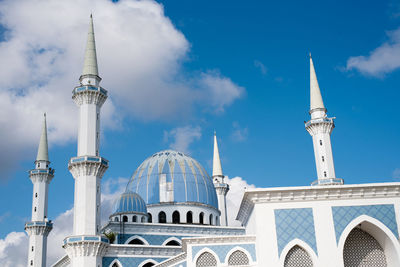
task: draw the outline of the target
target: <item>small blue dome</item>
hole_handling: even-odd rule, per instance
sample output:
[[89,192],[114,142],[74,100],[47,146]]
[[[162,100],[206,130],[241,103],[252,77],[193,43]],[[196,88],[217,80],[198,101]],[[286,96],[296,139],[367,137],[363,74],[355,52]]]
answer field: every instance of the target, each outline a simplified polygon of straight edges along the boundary
[[[211,179],[203,167],[194,159],[179,152],[171,150],[166,150],[154,154],[143,162],[134,173],[127,186],[127,190],[140,194],[144,199],[148,205],[170,202],[179,203],[198,203],[208,205],[218,209],[218,205],[215,187]],[[160,199],[164,191],[168,191],[168,197],[162,196],[165,199]]]
[[114,210],[113,213],[135,213],[133,212],[147,214],[147,210],[145,201],[143,200],[141,196],[136,193],[129,191],[127,191],[120,195],[120,196],[116,201],[114,206]]

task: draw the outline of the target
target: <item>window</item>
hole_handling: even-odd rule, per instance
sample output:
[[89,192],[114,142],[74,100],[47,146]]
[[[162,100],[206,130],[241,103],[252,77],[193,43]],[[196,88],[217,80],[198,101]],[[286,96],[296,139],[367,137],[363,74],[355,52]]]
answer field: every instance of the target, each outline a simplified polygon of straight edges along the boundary
[[32,246],[31,249],[31,251],[34,251],[34,246]]
[[115,222],[119,222],[119,218],[117,217],[115,217],[114,220]]
[[137,222],[137,216],[135,214],[132,218],[132,222]]
[[38,194],[36,192],[35,194],[35,198],[37,198]]
[[324,156],[322,156],[322,162],[324,162]]
[[128,217],[127,216],[123,216],[123,222],[128,222]]
[[144,245],[144,242],[141,240],[137,238],[134,239],[129,242],[129,244],[134,245]]
[[141,218],[141,222],[145,222],[145,217],[143,215]]
[[286,256],[284,263],[284,267],[294,267],[298,266],[307,267],[312,267],[313,263],[311,258],[309,254],[302,248],[297,245],[292,248],[289,251]]
[[213,216],[214,215],[210,214],[209,219],[209,224],[212,225],[213,223],[212,224],[213,220]]
[[172,215],[172,219],[174,224],[176,224],[180,223],[180,215],[178,211],[174,211]]
[[324,173],[324,177],[327,177],[327,174],[325,170]]
[[192,212],[190,211],[188,211],[186,215],[186,222],[189,223],[193,223],[193,219]]
[[175,240],[172,240],[168,242],[164,245],[169,246],[180,246],[180,243],[179,242]]
[[208,252],[203,252],[198,258],[196,262],[196,267],[215,267],[217,266],[217,262],[215,257],[210,253]]
[[150,267],[156,265],[153,263],[149,262],[145,264],[141,267]]
[[166,216],[165,212],[161,211],[158,215],[158,219],[159,223],[166,223]]
[[33,260],[31,260],[30,263],[31,266],[33,266]]
[[243,251],[237,250],[236,250],[229,256],[228,261],[229,266],[238,266],[249,265],[249,260],[247,256]]
[[204,214],[202,211],[199,215],[199,222],[200,224],[204,224]]
[[152,216],[149,212],[148,214],[148,222],[151,223],[152,221]]
[[34,211],[35,213],[37,209],[35,208],[37,207],[34,207]]
[[322,147],[322,140],[320,140],[320,144]]

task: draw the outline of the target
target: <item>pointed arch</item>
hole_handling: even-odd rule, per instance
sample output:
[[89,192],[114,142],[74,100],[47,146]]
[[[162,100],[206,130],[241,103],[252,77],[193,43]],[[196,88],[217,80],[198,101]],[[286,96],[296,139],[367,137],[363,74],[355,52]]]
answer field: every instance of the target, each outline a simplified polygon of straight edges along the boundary
[[159,263],[157,262],[156,261],[152,259],[147,259],[149,260],[146,260],[139,264],[138,267],[148,267],[153,266]]
[[148,241],[142,237],[137,235],[133,235],[135,236],[132,236],[125,241],[125,244],[128,244],[132,241],[137,240],[141,240],[139,241],[143,242],[143,245],[149,245]]
[[[234,253],[241,252],[239,253],[244,253],[244,254],[247,258],[248,259],[248,263],[246,264],[241,264],[244,265],[252,265],[254,264],[253,259],[249,252],[245,249],[239,246],[237,246],[233,248],[226,254],[224,262],[227,263],[229,263],[229,260]],[[231,266],[231,265],[232,264],[228,265]]]
[[[205,266],[210,267],[215,267],[220,265],[220,261],[218,255],[213,251],[207,248],[204,248],[198,252],[194,258],[193,262],[193,264],[194,262],[196,267],[201,267]],[[214,263],[216,264],[214,265],[202,265],[203,263],[203,261],[207,260],[207,259],[211,260],[209,262],[213,264]],[[215,262],[212,260],[215,259]]]
[[305,242],[297,238],[292,240],[284,247],[284,248],[281,253],[280,260],[280,266],[284,266],[285,262],[285,260],[290,250],[296,246],[297,246],[304,250],[310,257],[312,261],[313,266],[316,266],[317,258],[317,256],[314,250]]
[[166,246],[169,244],[167,243],[174,242],[178,243],[179,246],[181,246],[182,242],[181,240],[175,237],[171,237],[167,239],[162,243],[162,246]]
[[[350,233],[354,228],[358,227],[365,232],[372,236],[379,244],[382,248],[384,252],[386,259],[387,263],[387,267],[393,267],[400,266],[400,245],[396,237],[393,233],[388,227],[378,220],[369,216],[365,215],[361,215],[349,223],[343,231],[339,239],[338,246],[339,252],[343,255],[345,242]],[[344,261],[342,255],[341,261],[344,266]]]
[[119,261],[118,259],[114,259],[110,264],[109,267],[122,267],[122,265]]

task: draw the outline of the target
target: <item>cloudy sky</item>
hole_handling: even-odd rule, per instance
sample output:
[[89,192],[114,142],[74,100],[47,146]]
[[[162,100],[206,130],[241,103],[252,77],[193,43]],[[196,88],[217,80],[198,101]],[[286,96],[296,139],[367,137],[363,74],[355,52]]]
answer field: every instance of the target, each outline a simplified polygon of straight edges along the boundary
[[[61,241],[70,231],[73,202],[73,179],[67,169],[67,160],[76,154],[77,108],[71,99],[71,90],[77,85],[82,66],[90,12],[94,15],[99,70],[103,86],[111,95],[102,109],[101,155],[110,160],[110,166],[103,179],[103,220],[108,217],[112,201],[124,188],[130,176],[142,161],[155,152],[168,148],[183,151],[195,158],[211,173],[212,135],[217,130],[224,173],[229,176],[232,190],[228,195],[228,203],[235,211],[244,188],[252,185],[259,187],[309,185],[316,177],[311,138],[305,130],[303,122],[309,119],[309,79],[308,52],[312,54],[328,115],[337,117],[332,137],[336,174],[347,183],[399,181],[400,177],[400,119],[398,107],[400,96],[400,5],[398,1],[376,1],[367,5],[359,2],[287,1],[273,4],[262,1],[197,1],[71,0],[67,1],[29,0],[2,0],[0,4],[0,188],[3,203],[0,207],[0,265],[25,265],[26,235],[23,231],[24,223],[30,219],[32,187],[26,171],[33,167],[38,143],[43,112],[47,113],[48,120],[51,166],[57,170],[49,192],[49,217],[55,221],[49,248],[50,264],[62,254]],[[235,216],[233,212],[229,215],[232,221]]]

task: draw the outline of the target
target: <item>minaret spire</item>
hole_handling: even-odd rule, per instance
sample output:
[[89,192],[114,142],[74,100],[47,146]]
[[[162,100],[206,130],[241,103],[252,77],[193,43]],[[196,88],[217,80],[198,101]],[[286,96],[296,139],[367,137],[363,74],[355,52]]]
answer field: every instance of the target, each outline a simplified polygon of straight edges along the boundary
[[325,109],[318,82],[314,66],[312,58],[310,52],[310,112],[317,109]]
[[42,127],[42,131],[40,140],[37,154],[36,161],[49,161],[48,153],[48,149],[47,130],[46,117],[46,113],[44,113],[43,123]]
[[306,129],[312,137],[313,143],[316,167],[318,179],[311,184],[314,185],[322,185],[343,184],[343,179],[336,178],[330,136],[333,129],[335,127],[334,122],[334,118],[327,118],[326,109],[323,102],[314,67],[313,61],[310,53],[310,111],[311,119],[307,122],[305,124]]
[[216,190],[218,202],[218,207],[221,213],[220,218],[220,225],[225,226],[229,225],[228,224],[227,217],[226,200],[226,196],[229,190],[229,186],[228,184],[224,182],[224,176],[222,172],[221,162],[220,159],[216,134],[214,131],[214,142],[213,165],[213,177],[212,175],[214,186]]
[[88,34],[87,42],[84,61],[82,76],[89,75],[93,75],[98,76],[98,71],[97,58],[96,49],[95,38],[93,22],[93,17],[91,13],[90,18],[90,20]]

